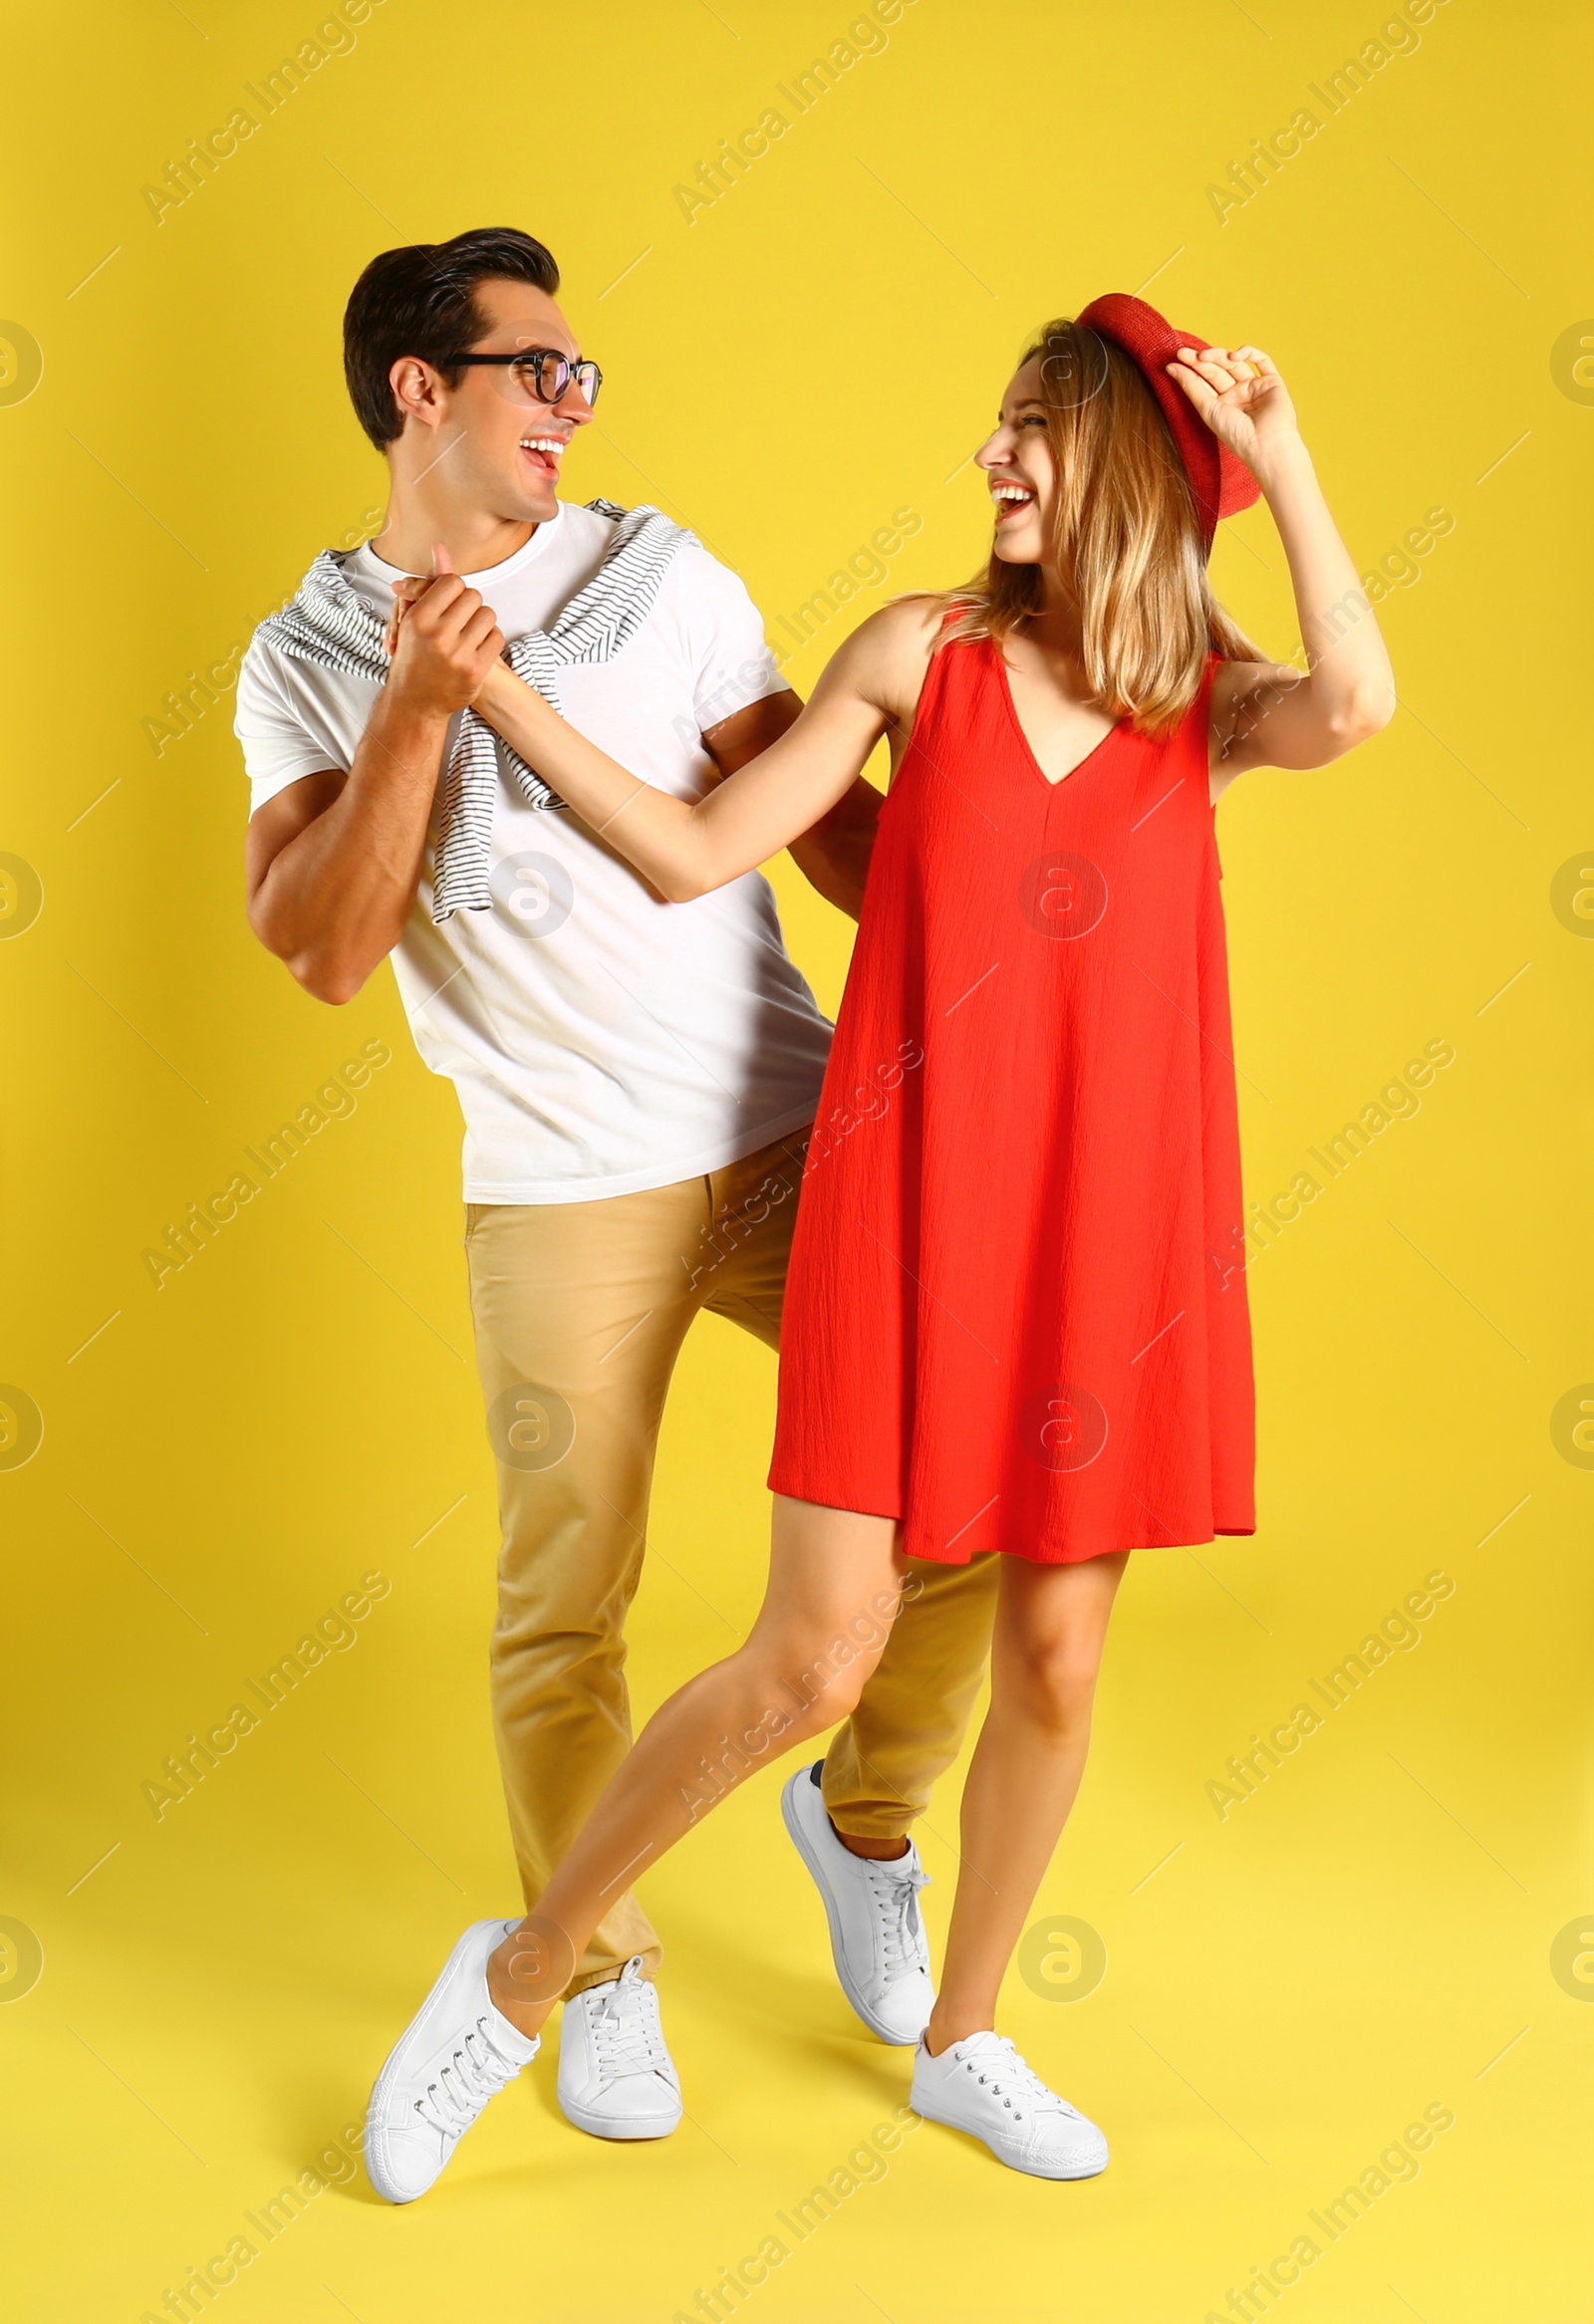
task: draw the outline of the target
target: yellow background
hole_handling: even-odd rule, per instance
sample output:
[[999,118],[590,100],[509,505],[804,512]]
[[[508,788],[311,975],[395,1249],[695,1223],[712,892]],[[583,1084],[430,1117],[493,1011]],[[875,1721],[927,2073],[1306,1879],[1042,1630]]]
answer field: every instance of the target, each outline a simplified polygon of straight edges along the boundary
[[[136,2322],[340,2133],[462,1923],[516,1904],[486,1711],[493,1483],[467,1342],[454,1097],[416,1063],[387,970],[335,1018],[251,940],[240,905],[244,785],[225,700],[158,755],[143,725],[382,504],[383,474],[344,402],[337,332],[348,287],[376,249],[504,221],[546,238],[607,390],[566,490],[662,502],[740,571],[775,627],[902,506],[924,515],[887,587],[945,584],[977,564],[988,524],[966,456],[1030,328],[1104,290],[1140,288],[1189,328],[1275,354],[1359,565],[1369,571],[1438,505],[1456,522],[1381,607],[1405,705],[1386,735],[1330,771],[1247,776],[1220,810],[1249,1196],[1267,1200],[1431,1039],[1457,1059],[1253,1267],[1261,1445],[1256,1539],[1136,1559],[1109,1647],[1091,1774],[1036,1914],[1082,1919],[1106,1940],[1106,1977],[1069,2006],[1010,1977],[1006,2030],[1112,2137],[1112,2171],[1080,2188],[1023,2181],[953,2134],[924,2128],[748,2300],[762,2324],[935,2324],[975,2317],[1200,2324],[1436,2101],[1456,2123],[1276,2304],[1300,2324],[1587,2318],[1591,1984],[1550,1970],[1556,1934],[1594,1909],[1590,1835],[1588,1504],[1594,1481],[1551,1440],[1552,1410],[1592,1373],[1586,1260],[1588,945],[1550,907],[1552,876],[1586,846],[1586,406],[1559,339],[1594,308],[1586,255],[1586,52],[1570,7],[1452,0],[1335,115],[1308,92],[1379,32],[1377,6],[1204,0],[1110,11],[921,0],[721,198],[686,220],[672,190],[848,29],[847,6],[676,0],[554,10],[392,0],[158,225],[141,191],[315,31],[314,5],[103,4],[10,14],[5,315],[43,349],[41,385],[0,411],[12,530],[2,852],[34,867],[44,909],[0,946],[8,1117],[0,1373],[43,1412],[43,1447],[0,1480],[6,1552],[9,1844],[0,1912],[43,1943],[43,1975],[0,1947],[12,2316]],[[665,2011],[691,2117],[671,2141],[628,2152],[581,2138],[553,2110],[554,2045],[414,2209],[389,2210],[359,2181],[321,2195],[217,2300],[227,2321],[533,2317],[554,2324],[667,2324],[906,2098],[910,2059],[865,2037],[833,1986],[819,1909],[761,1778],[644,1884],[669,1945]],[[728,1643],[759,1597],[774,1364],[711,1320],[691,1336],[668,1414],[632,1665],[640,1711]],[[139,1254],[373,1035],[395,1061],[189,1268],[154,1290]],[[159,1823],[139,1788],[372,1568],[394,1585],[359,1634]],[[1436,1568],[1456,1591],[1255,1795],[1220,1819],[1204,1788]],[[1261,508],[1223,530],[1215,579],[1244,626],[1282,652],[1297,637],[1276,537]],[[774,869],[793,949],[833,1007],[850,932],[783,862]],[[1322,129],[1222,223],[1205,188],[1307,105]],[[923,1835],[937,1942],[955,1874],[955,1780]],[[876,589],[790,665],[800,687]]]

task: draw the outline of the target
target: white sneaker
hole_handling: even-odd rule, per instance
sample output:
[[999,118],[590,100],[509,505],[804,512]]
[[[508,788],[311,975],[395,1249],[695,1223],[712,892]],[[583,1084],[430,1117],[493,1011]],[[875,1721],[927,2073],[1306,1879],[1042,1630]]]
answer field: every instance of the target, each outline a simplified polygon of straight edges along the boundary
[[836,1970],[847,1999],[867,2026],[889,2044],[912,2046],[925,2030],[934,2002],[928,1941],[918,1902],[918,1891],[930,1884],[912,1841],[905,1856],[885,1861],[857,1856],[842,1843],[832,1827],[820,1787],[822,1761],[793,1774],[784,1787],[781,1801],[784,1823],[825,1904]]
[[923,2118],[961,2130],[983,2141],[1001,2162],[1018,2171],[1052,2180],[1083,2179],[1105,2171],[1110,2157],[1103,2132],[1041,2081],[1008,2039],[981,2030],[931,2058],[921,2039],[916,2055],[910,2104]]
[[614,2140],[643,2140],[663,2137],[676,2129],[682,2114],[678,2076],[663,2036],[657,1987],[642,1975],[642,1956],[634,1956],[618,1978],[587,1989],[565,2001],[561,2027],[557,2093],[561,2110],[572,2124],[594,2135]]
[[486,1986],[486,1963],[498,1944],[520,1925],[518,1919],[477,1922],[458,1941],[415,2018],[389,2057],[372,2091],[363,2150],[368,2176],[376,2191],[394,2203],[413,2200],[435,2183],[459,2140],[490,2100],[538,2053],[540,2037],[525,2037],[497,2011]]

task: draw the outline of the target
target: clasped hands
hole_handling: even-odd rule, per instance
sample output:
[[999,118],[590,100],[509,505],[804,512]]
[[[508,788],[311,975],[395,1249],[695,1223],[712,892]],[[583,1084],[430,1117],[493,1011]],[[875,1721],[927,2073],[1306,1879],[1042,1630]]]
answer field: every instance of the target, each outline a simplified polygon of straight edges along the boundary
[[484,714],[496,673],[512,676],[502,660],[506,642],[490,606],[452,567],[447,551],[440,546],[433,551],[433,573],[426,577],[410,576],[394,585],[395,604],[383,642],[392,661],[391,679],[416,708],[447,717],[471,704]]

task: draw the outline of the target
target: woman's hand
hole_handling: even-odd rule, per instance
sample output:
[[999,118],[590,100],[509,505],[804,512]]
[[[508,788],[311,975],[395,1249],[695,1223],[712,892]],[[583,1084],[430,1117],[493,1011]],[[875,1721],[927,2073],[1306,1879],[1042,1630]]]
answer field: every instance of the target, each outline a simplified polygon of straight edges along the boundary
[[1181,350],[1178,361],[1166,367],[1216,438],[1240,459],[1265,487],[1268,466],[1287,448],[1300,444],[1298,424],[1289,394],[1271,359],[1254,346],[1232,349]]
[[395,604],[384,639],[385,649],[391,657],[396,654],[400,627],[407,612],[432,585],[432,579],[424,577],[407,577],[392,586]]

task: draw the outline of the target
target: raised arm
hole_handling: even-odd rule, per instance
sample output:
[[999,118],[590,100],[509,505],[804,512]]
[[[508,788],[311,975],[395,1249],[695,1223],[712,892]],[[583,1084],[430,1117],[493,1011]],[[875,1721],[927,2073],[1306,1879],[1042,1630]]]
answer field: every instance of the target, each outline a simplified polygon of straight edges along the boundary
[[579,733],[502,662],[491,670],[473,705],[590,827],[619,851],[669,901],[689,901],[754,869],[820,823],[852,787],[881,735],[912,720],[933,634],[934,616],[918,604],[885,608],[853,634],[826,667],[807,706],[787,731],[694,804],[676,799],[635,776]]
[[1230,350],[1183,351],[1180,364],[1169,367],[1208,427],[1251,468],[1273,515],[1289,566],[1308,668],[1305,676],[1288,664],[1228,662],[1215,674],[1211,700],[1211,760],[1213,796],[1237,774],[1257,764],[1304,770],[1327,764],[1387,725],[1396,707],[1395,683],[1387,651],[1356,570],[1336,528],[1299,430],[1291,400],[1269,357],[1250,346]]
[[450,572],[436,580],[398,632],[394,661],[347,776],[333,769],[303,777],[269,800],[251,817],[246,844],[247,910],[255,934],[313,995],[335,1005],[349,1001],[398,942],[416,898],[428,821],[449,717],[468,702],[504,646],[502,636],[479,595]]

